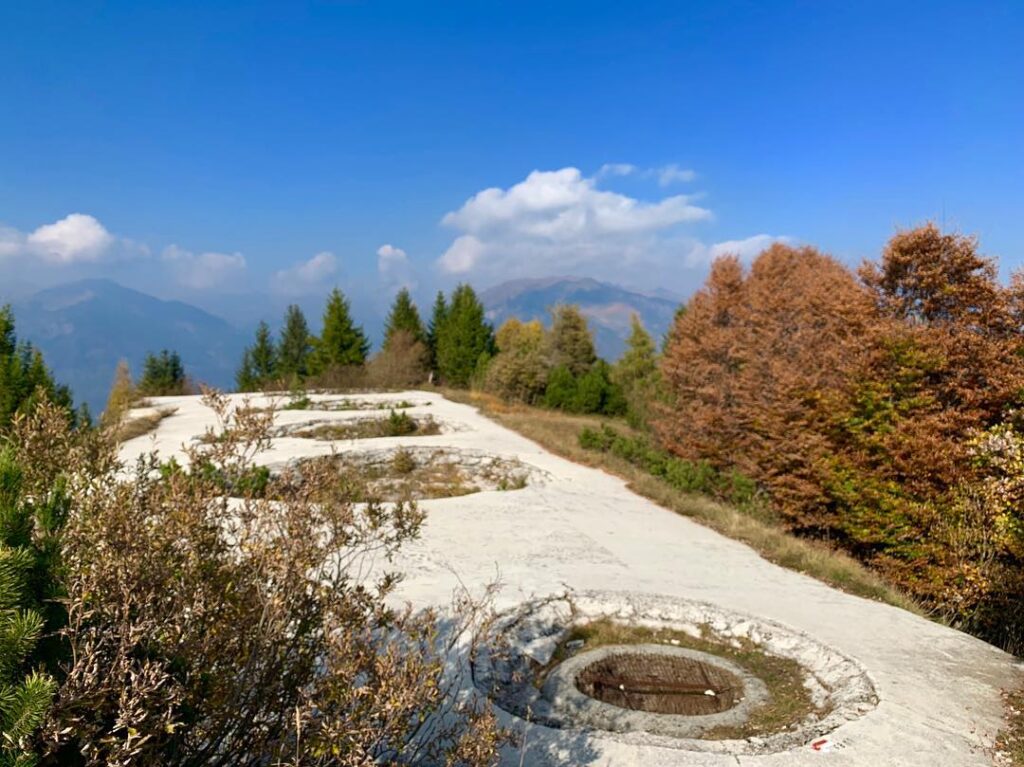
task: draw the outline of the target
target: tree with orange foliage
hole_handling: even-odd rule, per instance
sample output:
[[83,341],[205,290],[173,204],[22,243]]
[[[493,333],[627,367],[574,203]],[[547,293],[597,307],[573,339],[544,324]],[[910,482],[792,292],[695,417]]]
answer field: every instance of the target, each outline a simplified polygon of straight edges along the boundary
[[720,469],[738,469],[767,488],[784,519],[795,529],[820,532],[826,525],[827,501],[817,476],[827,445],[828,409],[846,382],[846,371],[872,327],[871,297],[842,264],[812,248],[775,244],[758,256],[746,275],[736,257],[717,259],[705,287],[694,296],[673,327],[661,371],[676,400],[671,414],[658,420],[656,430],[666,447],[686,458],[709,460]]

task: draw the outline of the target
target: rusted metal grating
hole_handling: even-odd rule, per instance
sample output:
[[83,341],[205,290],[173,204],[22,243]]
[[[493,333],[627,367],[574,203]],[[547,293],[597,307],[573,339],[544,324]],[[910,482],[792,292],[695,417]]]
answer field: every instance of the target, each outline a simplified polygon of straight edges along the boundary
[[742,683],[736,676],[720,667],[689,658],[657,655],[621,654],[599,660],[588,666],[578,675],[576,682],[577,688],[586,695],[619,707],[646,712],[689,716],[718,713],[727,710],[736,704],[742,694]]

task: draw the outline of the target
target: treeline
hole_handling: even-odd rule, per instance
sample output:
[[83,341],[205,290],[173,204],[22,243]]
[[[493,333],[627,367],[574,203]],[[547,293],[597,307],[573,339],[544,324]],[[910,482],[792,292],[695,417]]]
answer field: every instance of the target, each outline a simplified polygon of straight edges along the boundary
[[[47,400],[71,412],[73,407],[72,393],[69,388],[56,382],[46,364],[40,351],[30,343],[19,341],[15,332],[15,319],[10,306],[2,306],[0,310],[0,432],[4,429],[16,414],[26,415],[31,412],[40,401]],[[92,422],[87,406],[82,405],[75,414],[76,421],[83,424]]]
[[857,272],[813,248],[775,245],[760,254],[747,269],[734,256],[717,259],[704,286],[688,302],[671,329],[660,368],[661,394],[652,400],[649,424],[661,445],[680,457],[750,478],[764,491],[778,515],[794,533],[827,541],[870,564],[941,617],[1015,652],[1024,645],[1024,357],[1024,280],[1016,275],[1008,286],[999,283],[996,262],[979,254],[977,240],[928,225],[894,235],[878,261],[865,263]]
[[415,386],[430,380],[454,388],[479,387],[507,398],[573,412],[618,415],[626,413],[632,400],[638,412],[644,398],[635,396],[655,369],[654,343],[635,318],[629,351],[620,364],[614,367],[597,357],[589,325],[576,306],[555,307],[550,330],[537,321],[507,320],[496,332],[486,318],[484,308],[470,285],[460,285],[448,296],[439,291],[426,324],[406,289],[398,292],[387,316],[381,350],[371,358],[365,330],[353,321],[348,300],[336,288],[329,296],[324,310],[321,336],[312,335],[302,311],[295,305],[288,308],[277,340],[266,323],[259,324],[253,343],[245,350],[235,381],[239,392],[304,387]]

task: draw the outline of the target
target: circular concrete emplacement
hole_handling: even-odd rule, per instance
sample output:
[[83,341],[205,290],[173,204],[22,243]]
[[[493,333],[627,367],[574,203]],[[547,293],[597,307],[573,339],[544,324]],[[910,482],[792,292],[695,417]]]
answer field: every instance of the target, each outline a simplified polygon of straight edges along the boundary
[[721,657],[687,648],[650,644],[609,645],[575,655],[553,669],[544,684],[542,694],[551,704],[553,712],[572,720],[576,725],[623,732],[639,731],[679,738],[697,738],[713,727],[743,725],[752,710],[768,701],[769,693],[764,683],[733,662]]

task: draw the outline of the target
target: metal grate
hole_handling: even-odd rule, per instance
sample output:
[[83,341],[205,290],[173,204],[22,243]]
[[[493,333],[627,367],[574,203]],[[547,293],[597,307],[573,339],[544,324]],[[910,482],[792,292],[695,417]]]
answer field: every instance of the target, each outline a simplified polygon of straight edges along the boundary
[[577,677],[576,686],[584,694],[601,701],[624,708],[645,712],[691,716],[724,712],[736,704],[742,695],[742,683],[737,677],[722,668],[689,658],[656,655],[622,654],[598,660],[586,667]]

